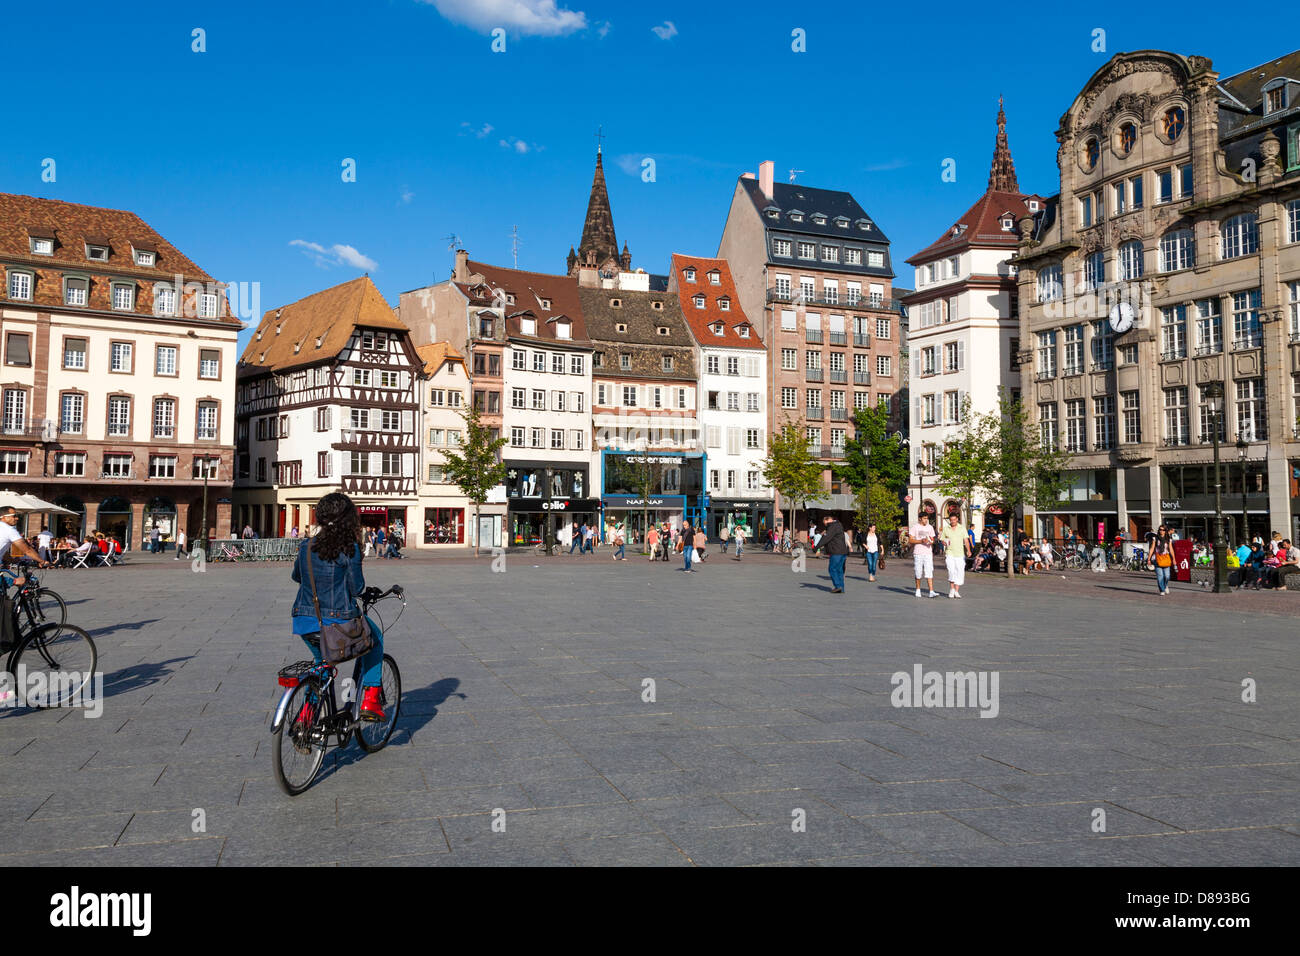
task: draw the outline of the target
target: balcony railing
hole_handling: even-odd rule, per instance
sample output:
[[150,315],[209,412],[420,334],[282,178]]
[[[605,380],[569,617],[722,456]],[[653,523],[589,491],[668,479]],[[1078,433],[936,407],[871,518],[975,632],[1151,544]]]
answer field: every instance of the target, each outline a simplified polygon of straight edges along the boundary
[[1185,359],[1187,355],[1186,347],[1175,348],[1162,351],[1161,356],[1161,361],[1169,361]]
[[819,420],[823,419],[824,415],[823,407],[805,406],[805,418],[812,420]]
[[866,333],[853,333],[853,345],[857,347],[870,347],[870,335]]
[[1044,381],[1056,379],[1056,372],[1053,370],[1038,371],[1035,376],[1035,381]]
[[842,346],[847,344],[847,334],[843,332],[838,332],[832,331],[828,333],[828,341],[830,345],[838,345]]
[[1234,338],[1233,347],[1233,351],[1239,351],[1252,349],[1260,347],[1262,338],[1261,333],[1255,333],[1245,336]]
[[1164,440],[1165,447],[1171,447],[1184,446],[1189,444],[1189,436],[1185,435],[1175,435],[1173,436],[1167,436]]
[[805,380],[811,382],[823,382],[823,373],[822,369],[814,369],[810,368],[805,370]]
[[873,295],[854,299],[846,295],[843,299],[835,291],[824,291],[822,295],[800,289],[777,287],[771,287],[766,290],[766,301],[770,303],[778,303],[844,307],[859,309],[869,308],[878,309],[885,307],[884,296]]
[[839,370],[831,369],[829,372],[829,381],[833,383],[847,383],[847,374],[845,370]]
[[817,453],[819,458],[843,458],[845,455],[844,445],[828,445],[821,446]]
[[823,341],[823,336],[821,330],[810,329],[806,329],[805,339],[808,344],[821,344]]
[[832,408],[830,411],[830,421],[848,421],[848,413],[847,409],[841,408]]
[[1082,365],[1068,365],[1062,367],[1061,371],[1062,377],[1070,377],[1083,374],[1084,369]]
[[871,373],[868,371],[855,371],[853,374],[853,381],[855,385],[871,385]]
[[1194,354],[1199,357],[1208,355],[1221,354],[1223,349],[1220,341],[1196,346]]
[[869,307],[876,308],[884,308],[884,300],[882,295],[870,295],[868,301]]
[[16,418],[12,419],[5,417],[0,425],[0,437],[11,438],[26,438],[39,440],[52,441],[57,437],[57,431],[58,421],[49,419],[20,420]]
[[1112,358],[1111,360],[1099,362],[1093,362],[1090,367],[1091,372],[1103,372],[1112,370],[1114,367],[1114,362]]

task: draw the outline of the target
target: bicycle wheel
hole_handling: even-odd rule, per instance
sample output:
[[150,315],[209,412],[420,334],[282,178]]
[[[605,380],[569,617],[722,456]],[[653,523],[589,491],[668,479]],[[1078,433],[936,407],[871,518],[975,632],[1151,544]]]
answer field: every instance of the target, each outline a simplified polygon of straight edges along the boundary
[[359,721],[356,727],[357,741],[365,752],[374,752],[383,748],[389,740],[396,723],[400,706],[401,683],[398,669],[394,659],[386,653],[383,657],[381,673],[381,703],[385,710],[386,721]]
[[73,625],[48,623],[28,633],[20,642],[11,659],[12,673],[23,675],[19,682],[19,689],[26,707],[59,707],[77,698],[94,677],[97,660],[97,649],[89,634],[81,628]]
[[308,681],[296,686],[286,706],[284,719],[276,733],[273,751],[273,769],[278,784],[285,793],[292,796],[299,794],[307,789],[318,772],[323,761],[327,739],[320,726],[324,716],[322,702],[314,686]]
[[20,623],[23,630],[33,629],[46,624],[62,625],[66,623],[66,603],[60,595],[48,588],[41,588],[20,602]]

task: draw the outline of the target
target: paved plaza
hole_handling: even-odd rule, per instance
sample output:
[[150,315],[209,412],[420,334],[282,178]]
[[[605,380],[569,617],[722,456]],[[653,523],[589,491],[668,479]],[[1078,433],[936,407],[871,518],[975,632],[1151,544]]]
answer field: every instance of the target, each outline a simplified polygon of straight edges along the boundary
[[[287,620],[294,593],[287,565],[217,565],[195,574],[186,563],[140,555],[121,569],[50,573],[44,581],[68,598],[70,618],[95,634],[106,682],[102,717],[87,720],[82,711],[0,711],[0,858],[4,864],[249,866],[270,864],[555,865],[1293,865],[1300,860],[1300,667],[1295,620],[1300,594],[1210,594],[1185,585],[1159,600],[1149,577],[1115,574],[1009,580],[969,575],[962,601],[915,599],[904,561],[893,562],[874,585],[851,559],[846,595],[831,595],[823,560],[797,575],[786,558],[748,553],[742,563],[714,553],[698,575],[637,559],[507,556],[505,573],[492,573],[490,556],[366,561],[369,584],[404,584],[411,604],[386,640],[404,679],[401,716],[390,747],[375,755],[333,750],[310,791],[290,799],[273,780],[269,726],[278,668],[305,655]],[[892,675],[976,671],[992,706],[921,696],[904,708]]]

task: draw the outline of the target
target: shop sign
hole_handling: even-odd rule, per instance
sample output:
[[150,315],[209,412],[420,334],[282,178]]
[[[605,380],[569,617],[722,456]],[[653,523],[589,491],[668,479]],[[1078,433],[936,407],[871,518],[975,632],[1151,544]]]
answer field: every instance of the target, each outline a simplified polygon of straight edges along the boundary
[[675,456],[625,456],[625,460],[634,464],[672,464],[679,465],[684,464],[684,458]]
[[1160,505],[1162,511],[1172,511],[1181,510],[1182,506],[1182,502],[1177,500],[1163,500],[1162,498]]
[[568,500],[560,500],[558,501],[546,501],[542,503],[542,509],[546,510],[560,511],[568,509],[569,504]]
[[359,505],[357,508],[359,514],[387,515],[388,510],[386,506],[381,506]]

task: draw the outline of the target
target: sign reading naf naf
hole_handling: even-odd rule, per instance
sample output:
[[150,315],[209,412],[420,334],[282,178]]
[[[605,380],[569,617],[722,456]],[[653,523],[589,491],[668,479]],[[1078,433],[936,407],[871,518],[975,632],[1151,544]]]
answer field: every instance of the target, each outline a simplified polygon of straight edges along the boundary
[[685,496],[677,495],[650,496],[649,498],[627,495],[605,495],[603,501],[606,506],[637,508],[643,507],[665,509],[680,509],[685,507]]

